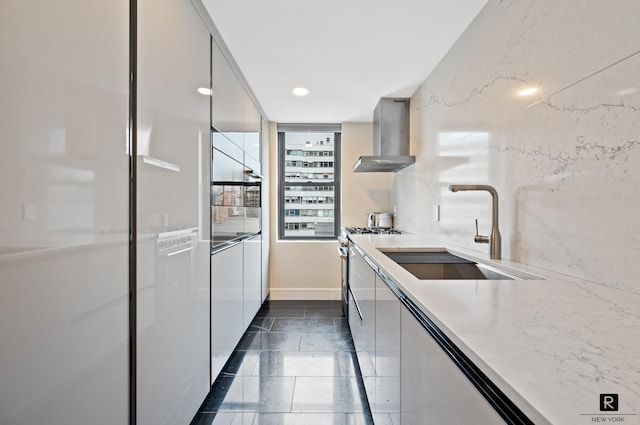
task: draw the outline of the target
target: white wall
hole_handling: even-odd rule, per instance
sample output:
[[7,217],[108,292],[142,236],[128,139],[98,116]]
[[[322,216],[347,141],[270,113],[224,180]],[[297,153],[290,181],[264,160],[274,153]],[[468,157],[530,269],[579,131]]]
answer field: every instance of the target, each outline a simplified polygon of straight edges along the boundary
[[373,155],[373,123],[342,123],[342,161],[341,165],[342,181],[342,188],[341,210],[343,226],[366,226],[368,212],[383,211],[393,212],[390,195],[393,173],[354,173],[352,169],[354,164],[361,155]]
[[[271,299],[340,299],[340,262],[337,252],[337,241],[278,241],[277,210],[278,206],[277,193],[278,176],[277,139],[277,125],[272,122],[270,140],[270,187],[272,196],[270,198],[271,230],[270,277]],[[342,160],[341,175],[341,192],[342,226],[366,226],[367,211],[391,211],[389,200],[392,174],[388,173],[352,173],[352,166],[360,155],[372,153],[373,132],[371,123],[343,123],[341,145]]]
[[[398,207],[398,223],[403,228],[485,253],[489,247],[473,243],[474,219],[478,217],[481,234],[489,234],[491,220],[490,195],[478,192],[449,193],[447,185],[461,183],[489,183],[499,191],[503,257],[639,293],[640,255],[640,184],[640,86],[637,78],[640,73],[640,3],[634,0],[612,2],[576,1],[505,2],[491,0],[412,98],[411,115],[412,136],[411,149],[417,157],[417,164],[394,175],[392,200]],[[537,86],[541,91],[530,97],[517,96],[517,92],[527,86]],[[432,207],[441,204],[442,221],[432,222]]]
[[270,225],[272,230],[270,237],[270,299],[340,299],[340,266],[339,259],[336,253],[337,241],[278,241],[278,160],[277,137],[277,123],[271,123],[270,128],[269,182],[270,192]]

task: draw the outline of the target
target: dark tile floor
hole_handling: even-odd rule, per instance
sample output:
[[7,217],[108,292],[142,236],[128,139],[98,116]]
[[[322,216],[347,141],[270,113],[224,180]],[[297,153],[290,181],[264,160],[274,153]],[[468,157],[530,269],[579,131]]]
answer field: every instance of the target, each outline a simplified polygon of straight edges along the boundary
[[372,425],[373,421],[366,398],[348,325],[342,314],[340,301],[267,301],[261,309],[238,345],[191,424],[200,425]]

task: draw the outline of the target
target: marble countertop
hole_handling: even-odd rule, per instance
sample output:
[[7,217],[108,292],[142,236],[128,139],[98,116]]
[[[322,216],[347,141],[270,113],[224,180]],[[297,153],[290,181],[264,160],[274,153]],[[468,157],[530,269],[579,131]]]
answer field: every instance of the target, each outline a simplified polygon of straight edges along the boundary
[[[414,235],[351,235],[349,236],[452,341],[536,424],[590,424],[594,422],[640,424],[640,295],[505,260],[490,260],[485,256]],[[535,280],[419,280],[383,254],[380,250],[406,249],[443,249],[486,264],[540,276]],[[600,412],[600,394],[619,394],[619,408],[617,412]]]

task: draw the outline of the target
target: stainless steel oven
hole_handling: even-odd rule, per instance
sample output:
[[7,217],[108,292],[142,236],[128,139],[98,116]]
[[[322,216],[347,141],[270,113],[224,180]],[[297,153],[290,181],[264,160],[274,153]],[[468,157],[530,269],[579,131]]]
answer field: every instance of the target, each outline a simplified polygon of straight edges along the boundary
[[227,140],[219,133],[213,133],[211,200],[211,247],[214,252],[242,239],[254,236],[261,233],[261,199],[262,176],[242,164],[241,160],[242,154],[235,151],[237,147]]
[[349,235],[358,234],[401,234],[401,231],[395,229],[374,227],[346,227],[342,229],[341,235],[338,239],[339,244],[338,251],[341,261],[341,297],[343,314],[348,318],[349,304],[349,290],[350,290],[348,278],[349,274]]
[[211,237],[212,251],[220,248],[244,236],[244,217],[245,213],[243,208],[244,194],[244,165],[217,149],[213,149],[212,158],[211,212]]

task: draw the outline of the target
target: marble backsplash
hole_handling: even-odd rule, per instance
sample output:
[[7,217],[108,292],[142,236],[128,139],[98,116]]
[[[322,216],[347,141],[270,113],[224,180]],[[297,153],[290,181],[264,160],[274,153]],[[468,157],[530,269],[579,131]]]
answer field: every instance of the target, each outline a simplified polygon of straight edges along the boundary
[[[472,242],[477,218],[481,234],[489,234],[491,223],[491,198],[487,192],[449,192],[449,184],[493,184],[500,196],[500,225],[503,257],[640,294],[640,174],[640,25],[640,1],[624,0],[613,2],[568,0],[564,1],[490,1],[411,99],[411,152],[418,158],[415,165],[393,175],[392,200],[397,209],[396,227],[485,253],[489,247]],[[440,205],[440,221],[433,221],[433,206]],[[538,91],[526,97],[517,93],[528,87]]]

